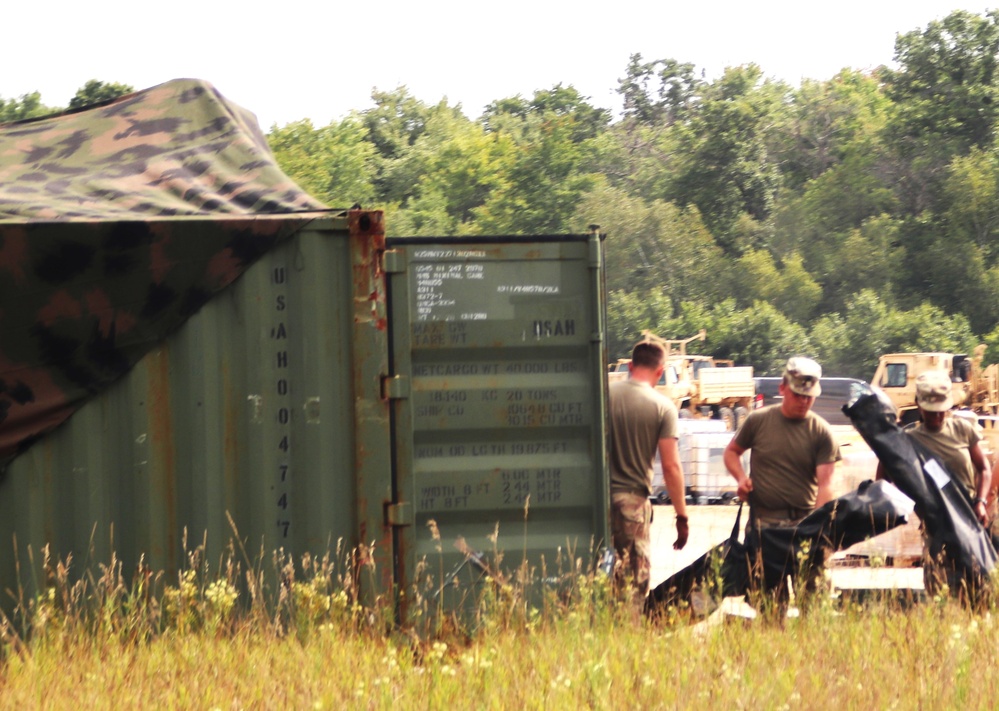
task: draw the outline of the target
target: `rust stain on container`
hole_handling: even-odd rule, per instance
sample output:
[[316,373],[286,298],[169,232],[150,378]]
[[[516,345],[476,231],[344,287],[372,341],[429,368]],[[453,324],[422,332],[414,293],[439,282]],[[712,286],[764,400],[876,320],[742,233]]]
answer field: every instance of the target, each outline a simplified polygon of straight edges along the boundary
[[353,291],[357,300],[364,299],[370,303],[370,319],[362,315],[363,311],[355,310],[355,323],[371,322],[378,330],[385,330],[385,295],[381,256],[385,250],[385,240],[383,214],[379,211],[351,210],[348,217],[349,234],[354,257],[352,265]]
[[[365,544],[369,541],[368,534],[367,520],[362,517],[358,523],[359,542]],[[362,495],[359,495],[357,500],[358,510],[363,511],[367,509],[367,498]]]

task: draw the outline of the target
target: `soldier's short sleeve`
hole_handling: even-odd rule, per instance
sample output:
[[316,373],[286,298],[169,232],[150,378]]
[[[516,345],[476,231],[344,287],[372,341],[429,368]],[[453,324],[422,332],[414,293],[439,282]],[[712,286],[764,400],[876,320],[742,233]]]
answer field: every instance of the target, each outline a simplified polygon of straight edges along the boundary
[[823,464],[834,463],[840,460],[841,457],[838,444],[828,425],[825,425],[820,429],[821,435],[817,443],[816,460],[816,464]]
[[972,447],[980,442],[982,438],[978,428],[975,423],[964,418],[954,417],[955,422],[961,423],[959,426],[962,431],[963,436],[969,447]]
[[678,414],[676,409],[671,402],[667,401],[664,405],[660,425],[659,439],[678,438]]
[[762,412],[751,412],[743,421],[740,425],[735,435],[733,440],[737,446],[744,450],[751,449],[761,421]]

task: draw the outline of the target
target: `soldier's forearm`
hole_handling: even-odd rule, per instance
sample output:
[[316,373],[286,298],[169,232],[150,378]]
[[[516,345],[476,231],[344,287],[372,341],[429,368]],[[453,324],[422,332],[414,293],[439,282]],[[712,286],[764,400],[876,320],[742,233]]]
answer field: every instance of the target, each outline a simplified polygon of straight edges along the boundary
[[683,473],[679,464],[663,468],[664,482],[677,515],[686,516],[685,485]]

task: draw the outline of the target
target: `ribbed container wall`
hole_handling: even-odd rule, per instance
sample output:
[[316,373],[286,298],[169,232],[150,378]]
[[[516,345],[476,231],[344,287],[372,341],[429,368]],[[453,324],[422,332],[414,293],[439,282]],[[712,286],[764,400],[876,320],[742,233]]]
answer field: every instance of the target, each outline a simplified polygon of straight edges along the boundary
[[[140,563],[171,576],[187,565],[187,552],[207,541],[208,560],[215,560],[236,534],[251,563],[280,549],[295,556],[335,552],[340,540],[347,548],[380,536],[383,502],[390,494],[390,444],[387,407],[379,398],[379,373],[386,372],[387,339],[375,244],[382,235],[350,234],[345,218],[316,221],[253,265],[234,285],[210,302],[119,381],[89,402],[66,423],[13,462],[0,486],[0,571],[5,589],[37,580],[41,547],[48,543],[52,557],[72,556],[76,570],[119,558],[127,575]],[[29,546],[37,565],[28,575]]]

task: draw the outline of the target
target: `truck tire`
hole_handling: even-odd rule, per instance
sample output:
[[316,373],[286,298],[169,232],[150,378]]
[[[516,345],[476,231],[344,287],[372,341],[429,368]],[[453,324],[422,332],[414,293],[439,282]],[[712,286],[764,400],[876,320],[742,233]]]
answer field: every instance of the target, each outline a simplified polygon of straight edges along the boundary
[[678,410],[678,419],[693,419],[693,414],[689,408],[684,407]]
[[747,407],[743,406],[739,406],[734,409],[735,420],[733,429],[737,429],[742,423],[748,415],[749,411]]
[[718,409],[718,418],[725,423],[726,431],[734,431],[736,427],[736,419],[732,409],[728,407],[722,407]]

